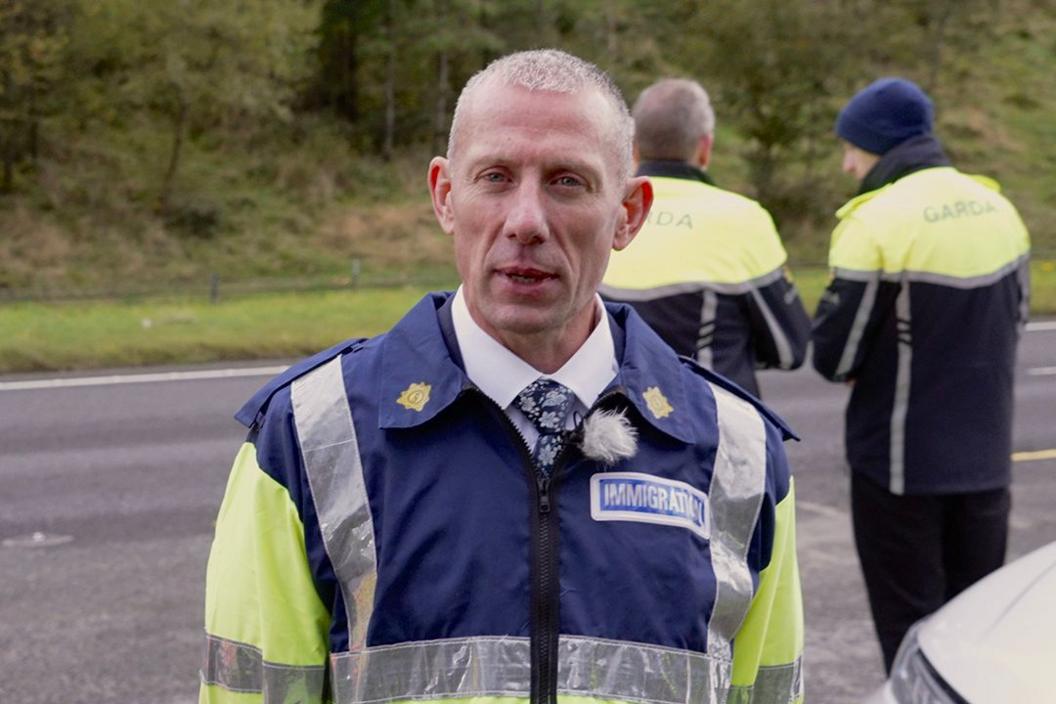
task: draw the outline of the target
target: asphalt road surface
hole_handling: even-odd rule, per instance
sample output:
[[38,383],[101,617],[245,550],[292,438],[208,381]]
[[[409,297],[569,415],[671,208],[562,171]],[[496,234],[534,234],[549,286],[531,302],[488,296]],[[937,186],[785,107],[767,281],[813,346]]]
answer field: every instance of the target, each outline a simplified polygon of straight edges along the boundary
[[[231,460],[245,432],[230,416],[273,370],[256,367],[233,373],[220,366],[173,370],[129,370],[57,377],[0,377],[0,701],[24,704],[190,704],[196,700],[205,565],[213,524]],[[809,371],[763,374],[763,395],[805,439],[788,447],[797,476],[799,548],[807,621],[806,682],[809,703],[855,702],[882,681],[882,670],[852,543],[841,435],[846,388],[825,383]],[[1041,322],[1025,335],[1017,381],[1015,482],[1010,557],[1016,557],[1056,538],[1056,452],[1038,452],[1056,448],[1056,322]]]

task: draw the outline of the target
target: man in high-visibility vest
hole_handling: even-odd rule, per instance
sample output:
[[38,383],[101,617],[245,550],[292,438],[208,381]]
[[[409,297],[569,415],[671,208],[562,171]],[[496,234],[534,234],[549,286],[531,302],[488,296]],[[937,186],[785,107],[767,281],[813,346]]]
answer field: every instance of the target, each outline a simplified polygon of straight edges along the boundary
[[629,703],[744,702],[792,704],[801,701],[802,608],[795,551],[794,492],[782,444],[791,434],[781,421],[737,387],[675,354],[626,306],[604,306],[596,293],[609,253],[632,241],[653,200],[647,179],[630,177],[632,123],[618,89],[598,67],[559,51],[541,50],[504,56],[469,81],[457,104],[446,158],[433,158],[428,176],[436,217],[452,240],[462,284],[455,293],[429,294],[384,336],[340,344],[291,368],[264,388],[237,415],[251,430],[231,473],[208,566],[201,702],[234,703],[539,702],[603,700]]
[[861,180],[860,193],[840,210],[829,253],[833,278],[818,307],[813,325],[814,366],[827,379],[854,383],[846,414],[845,444],[851,471],[852,512],[856,542],[886,668],[890,667],[905,632],[916,621],[1004,562],[1008,528],[1013,380],[1016,348],[1028,311],[1028,234],[1017,212],[991,179],[966,175],[953,168],[932,132],[933,106],[921,88],[902,78],[883,78],[856,94],[838,116],[835,131],[844,144],[844,170]]
[[634,245],[612,255],[600,292],[606,300],[629,303],[674,350],[731,379],[753,394],[760,394],[755,372],[759,368],[796,369],[803,363],[810,334],[810,321],[786,266],[786,254],[770,214],[753,199],[717,187],[707,170],[714,142],[715,115],[706,92],[697,82],[687,79],[664,79],[645,89],[633,106],[637,175],[650,177],[655,193],[654,205]]

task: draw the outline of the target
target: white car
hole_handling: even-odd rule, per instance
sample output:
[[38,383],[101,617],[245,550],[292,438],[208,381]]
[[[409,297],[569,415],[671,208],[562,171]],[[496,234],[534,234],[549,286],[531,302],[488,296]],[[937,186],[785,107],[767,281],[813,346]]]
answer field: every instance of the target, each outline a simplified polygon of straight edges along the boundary
[[867,704],[1056,704],[1056,546],[1054,542],[1012,562],[975,584],[930,616],[917,623],[903,640],[886,684],[869,698]]

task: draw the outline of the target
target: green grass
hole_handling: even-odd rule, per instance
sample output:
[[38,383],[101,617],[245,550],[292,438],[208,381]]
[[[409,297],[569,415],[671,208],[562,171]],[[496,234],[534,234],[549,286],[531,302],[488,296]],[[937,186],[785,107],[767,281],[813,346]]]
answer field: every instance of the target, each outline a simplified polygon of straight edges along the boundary
[[425,290],[409,288],[261,295],[211,304],[206,301],[175,300],[129,303],[107,302],[75,303],[19,303],[0,306],[0,371],[13,372],[79,369],[169,363],[189,363],[237,359],[294,357],[317,351],[348,337],[374,335],[385,330],[419,299]]
[[[297,357],[317,351],[348,337],[375,335],[387,329],[426,292],[420,287],[347,291],[275,294],[247,296],[211,304],[204,300],[175,299],[141,302],[16,303],[0,306],[0,373],[117,367],[169,363],[190,363],[240,359]],[[1032,307],[1035,315],[1056,315],[1056,260],[1034,261],[1032,269],[1033,296]],[[813,311],[829,277],[823,269],[796,269],[796,281],[808,310]]]

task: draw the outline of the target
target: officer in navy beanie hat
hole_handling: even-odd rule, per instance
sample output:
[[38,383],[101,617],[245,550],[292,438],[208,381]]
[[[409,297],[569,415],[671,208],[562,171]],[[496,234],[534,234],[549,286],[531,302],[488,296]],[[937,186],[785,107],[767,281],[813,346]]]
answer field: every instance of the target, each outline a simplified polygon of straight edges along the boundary
[[836,131],[838,136],[857,147],[873,154],[882,155],[899,144],[910,138],[931,133],[933,118],[933,104],[921,88],[911,81],[897,77],[886,77],[877,80],[856,94],[837,116]]
[[843,153],[842,170],[860,180],[856,195],[839,209],[827,259],[833,275],[820,301],[812,323],[812,364],[827,380],[853,383],[845,414],[845,454],[850,471],[851,525],[875,629],[888,673],[911,626],[1005,562],[1009,534],[1013,395],[1017,346],[1029,303],[1029,234],[1014,206],[999,193],[999,185],[956,170],[934,133],[932,101],[914,82],[886,76],[857,93],[840,112],[835,127]]

